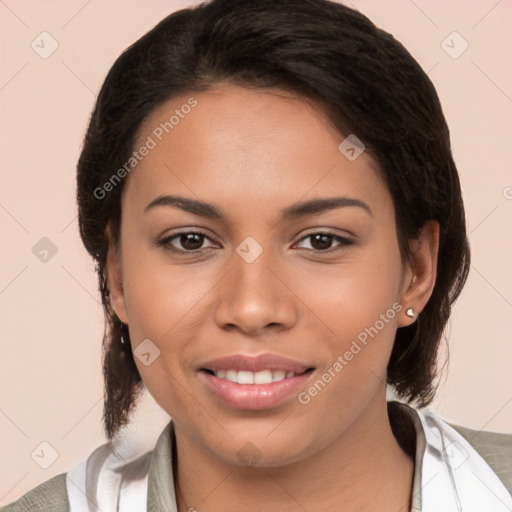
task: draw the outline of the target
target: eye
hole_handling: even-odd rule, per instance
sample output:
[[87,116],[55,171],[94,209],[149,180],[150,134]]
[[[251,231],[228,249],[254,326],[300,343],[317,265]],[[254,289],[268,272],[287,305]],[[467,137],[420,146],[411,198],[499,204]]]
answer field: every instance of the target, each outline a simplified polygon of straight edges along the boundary
[[[311,239],[310,245],[311,247],[306,249],[312,250],[316,252],[331,252],[343,249],[345,247],[354,244],[353,240],[328,232],[322,232],[311,233],[302,238],[301,241]],[[339,246],[332,249],[330,246],[335,239],[339,242]]]
[[[173,235],[166,237],[156,244],[165,248],[179,252],[190,252],[188,253],[197,252],[211,247],[213,246],[202,247],[205,240],[209,240],[205,232],[197,231],[187,231],[173,234]],[[175,243],[181,245],[181,247],[176,247]]]
[[[199,252],[205,249],[212,248],[215,244],[209,246],[203,247],[204,240],[210,240],[207,234],[201,231],[182,231],[166,237],[156,243],[157,245],[173,251],[184,253],[190,253]],[[317,252],[333,252],[355,243],[351,240],[329,232],[321,232],[311,233],[302,238],[299,244],[306,240],[311,239],[310,246],[305,248]],[[337,247],[331,248],[333,241],[339,242]]]

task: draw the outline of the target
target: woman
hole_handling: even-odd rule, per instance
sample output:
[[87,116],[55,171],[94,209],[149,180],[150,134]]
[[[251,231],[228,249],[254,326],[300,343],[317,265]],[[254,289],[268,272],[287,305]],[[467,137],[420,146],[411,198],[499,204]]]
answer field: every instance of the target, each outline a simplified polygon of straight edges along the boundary
[[[403,511],[510,510],[510,436],[454,428],[425,409],[435,394],[437,349],[452,306],[465,283],[470,263],[459,180],[450,149],[448,130],[433,84],[401,44],[353,9],[324,0],[216,0],[172,14],[124,52],[111,69],[97,99],[78,166],[78,201],[81,238],[96,262],[107,323],[104,342],[105,430],[110,441],[70,470],[33,490],[4,510],[199,511],[356,510]],[[172,418],[150,453],[139,452],[136,439],[119,437],[144,386]],[[402,401],[386,401],[388,384]]]

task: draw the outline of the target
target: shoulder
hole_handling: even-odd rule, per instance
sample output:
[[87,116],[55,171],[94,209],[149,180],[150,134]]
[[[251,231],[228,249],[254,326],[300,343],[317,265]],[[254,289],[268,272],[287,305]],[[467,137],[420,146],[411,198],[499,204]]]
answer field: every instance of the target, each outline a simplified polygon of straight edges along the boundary
[[487,431],[480,431],[449,423],[450,426],[466,439],[498,476],[509,492],[512,494],[512,434],[506,434]]
[[0,508],[0,512],[70,512],[71,508],[80,511],[89,510],[94,503],[94,509],[106,512],[121,510],[145,510],[150,465],[155,451],[162,457],[165,453],[160,452],[170,451],[170,439],[165,434],[169,429],[172,422],[168,422],[163,431],[159,428],[160,437],[159,450],[155,450],[155,433],[136,424],[129,424],[118,433],[114,440],[101,444],[67,471],[48,480],[29,491],[13,503]]
[[69,512],[69,504],[66,486],[66,474],[62,473],[44,482],[26,493],[16,501],[4,507],[0,508],[0,512]]
[[[399,402],[391,402],[388,406],[390,417],[403,426],[408,416],[416,435],[415,467],[419,469],[415,474],[414,486],[417,491],[419,510],[423,501],[430,504],[429,510],[439,510],[440,498],[458,501],[461,505],[460,510],[505,510],[512,511],[512,435],[486,431],[479,431],[453,424],[425,408],[415,408]],[[441,474],[442,478],[434,479]]]

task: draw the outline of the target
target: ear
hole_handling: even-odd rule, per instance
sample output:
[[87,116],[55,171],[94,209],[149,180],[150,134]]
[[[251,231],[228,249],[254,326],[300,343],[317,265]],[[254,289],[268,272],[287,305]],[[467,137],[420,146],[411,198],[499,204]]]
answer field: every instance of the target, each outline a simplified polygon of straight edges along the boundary
[[[401,292],[400,303],[403,308],[398,321],[398,327],[403,327],[414,323],[430,298],[434,288],[437,272],[437,263],[439,244],[439,223],[435,221],[428,221],[421,230],[417,238],[410,242],[410,250],[411,254],[405,270],[404,279]],[[409,317],[406,312],[411,307],[414,312],[414,317]]]
[[108,240],[109,246],[107,254],[106,271],[106,276],[110,292],[111,304],[117,316],[123,323],[128,324],[128,317],[124,295],[122,273],[122,264],[120,250],[120,241],[114,241],[111,232],[111,226],[108,224],[106,231],[106,236]]

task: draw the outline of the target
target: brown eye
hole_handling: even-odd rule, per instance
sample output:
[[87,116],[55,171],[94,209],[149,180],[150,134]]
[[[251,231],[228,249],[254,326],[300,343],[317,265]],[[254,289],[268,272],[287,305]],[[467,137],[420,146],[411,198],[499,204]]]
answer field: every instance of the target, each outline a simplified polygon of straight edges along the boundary
[[[341,249],[349,245],[354,244],[352,240],[336,235],[332,233],[324,232],[319,232],[306,235],[308,236],[303,237],[301,241],[305,240],[310,239],[310,248],[305,248],[312,250],[320,252],[326,252],[330,250],[336,250]],[[338,247],[332,249],[331,244],[332,246],[333,241],[338,241]]]
[[208,247],[202,247],[205,240],[209,239],[205,233],[194,231],[188,232],[180,232],[168,237],[166,237],[157,244],[166,248],[180,252],[197,252]]

